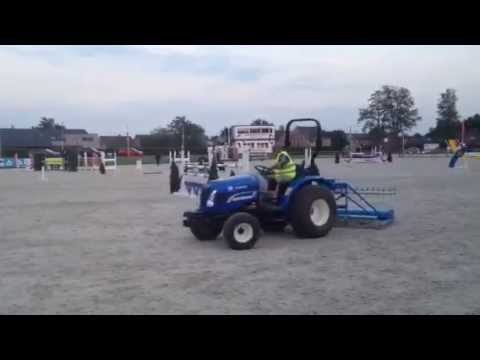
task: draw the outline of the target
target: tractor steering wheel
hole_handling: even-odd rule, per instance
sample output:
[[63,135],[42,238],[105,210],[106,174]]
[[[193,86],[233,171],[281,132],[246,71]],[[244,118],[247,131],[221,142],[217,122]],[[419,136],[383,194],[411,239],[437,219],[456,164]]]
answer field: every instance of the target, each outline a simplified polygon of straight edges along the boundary
[[265,166],[261,165],[257,165],[253,168],[258,171],[260,175],[265,176],[273,174],[273,170]]

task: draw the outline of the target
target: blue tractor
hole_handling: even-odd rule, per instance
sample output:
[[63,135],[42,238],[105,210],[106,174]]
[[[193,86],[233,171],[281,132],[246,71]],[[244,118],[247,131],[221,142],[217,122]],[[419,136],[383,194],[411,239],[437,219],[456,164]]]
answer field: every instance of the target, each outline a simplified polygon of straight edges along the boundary
[[200,196],[200,205],[196,211],[184,213],[183,225],[188,227],[197,239],[203,241],[216,239],[221,233],[230,248],[237,250],[251,249],[257,241],[262,230],[267,231],[281,231],[289,224],[297,236],[307,238],[318,238],[328,234],[337,220],[360,219],[379,220],[389,224],[393,219],[393,210],[381,211],[369,203],[347,183],[321,177],[314,161],[321,146],[321,125],[316,119],[295,119],[288,122],[285,132],[285,150],[290,147],[290,128],[293,123],[307,121],[316,123],[316,147],[310,164],[296,165],[296,177],[279,191],[275,198],[269,190],[268,175],[272,174],[269,168],[262,166],[254,166],[258,172],[211,181],[203,187]]

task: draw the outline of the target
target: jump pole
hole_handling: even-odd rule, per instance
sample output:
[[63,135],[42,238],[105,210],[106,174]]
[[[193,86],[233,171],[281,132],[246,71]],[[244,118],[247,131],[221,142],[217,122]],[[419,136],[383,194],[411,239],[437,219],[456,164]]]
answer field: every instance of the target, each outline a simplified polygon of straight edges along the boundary
[[312,156],[311,152],[311,148],[305,148],[305,159],[304,157],[305,162],[305,166],[309,166],[311,162],[311,156]]
[[208,145],[207,150],[208,166],[211,166],[212,158],[212,148],[213,147],[209,146]]
[[[117,170],[117,152],[115,151],[113,152],[114,156],[114,160],[115,166],[114,170]],[[116,171],[113,171],[113,175],[116,175]]]
[[242,149],[241,153],[240,151],[241,157],[237,163],[239,164],[239,171],[242,173],[248,172],[250,167],[249,161],[250,163],[250,157],[249,150],[247,149]]
[[185,153],[183,148],[182,147],[181,154],[181,167],[182,167],[181,171],[182,175],[184,173],[185,165]]
[[43,181],[47,181],[47,179],[45,175],[45,167],[46,166],[42,165],[41,170],[41,180]]

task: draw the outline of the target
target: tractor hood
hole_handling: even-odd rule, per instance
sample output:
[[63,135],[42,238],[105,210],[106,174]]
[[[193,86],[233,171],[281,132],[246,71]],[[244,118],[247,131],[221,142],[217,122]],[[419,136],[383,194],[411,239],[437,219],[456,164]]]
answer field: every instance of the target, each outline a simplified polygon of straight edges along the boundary
[[206,186],[202,192],[200,203],[200,210],[211,214],[228,213],[232,212],[252,202],[256,201],[261,183],[259,176],[252,174],[248,174],[244,175],[234,176],[233,177],[211,181]]
[[211,181],[208,184],[208,190],[217,190],[217,192],[232,192],[236,193],[240,191],[245,191],[258,190],[259,186],[259,180],[257,176],[252,174],[248,174],[244,175],[234,176],[233,177]]

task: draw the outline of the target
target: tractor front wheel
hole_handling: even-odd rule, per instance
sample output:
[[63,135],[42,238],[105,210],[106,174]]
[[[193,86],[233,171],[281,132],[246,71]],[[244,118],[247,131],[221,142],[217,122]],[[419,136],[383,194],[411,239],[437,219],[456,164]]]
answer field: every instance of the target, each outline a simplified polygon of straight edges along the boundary
[[221,232],[222,228],[222,224],[211,221],[206,219],[201,219],[197,218],[195,219],[191,219],[190,224],[190,229],[192,233],[198,240],[202,241],[206,241],[215,240]]
[[257,241],[260,233],[261,226],[257,218],[248,213],[241,212],[233,215],[225,222],[223,229],[223,236],[230,248],[236,250],[244,250],[251,249]]
[[296,234],[300,237],[309,238],[313,238],[325,236],[333,227],[336,215],[336,201],[331,191],[327,187],[316,185],[307,185],[296,194],[292,206],[290,210],[291,224]]

